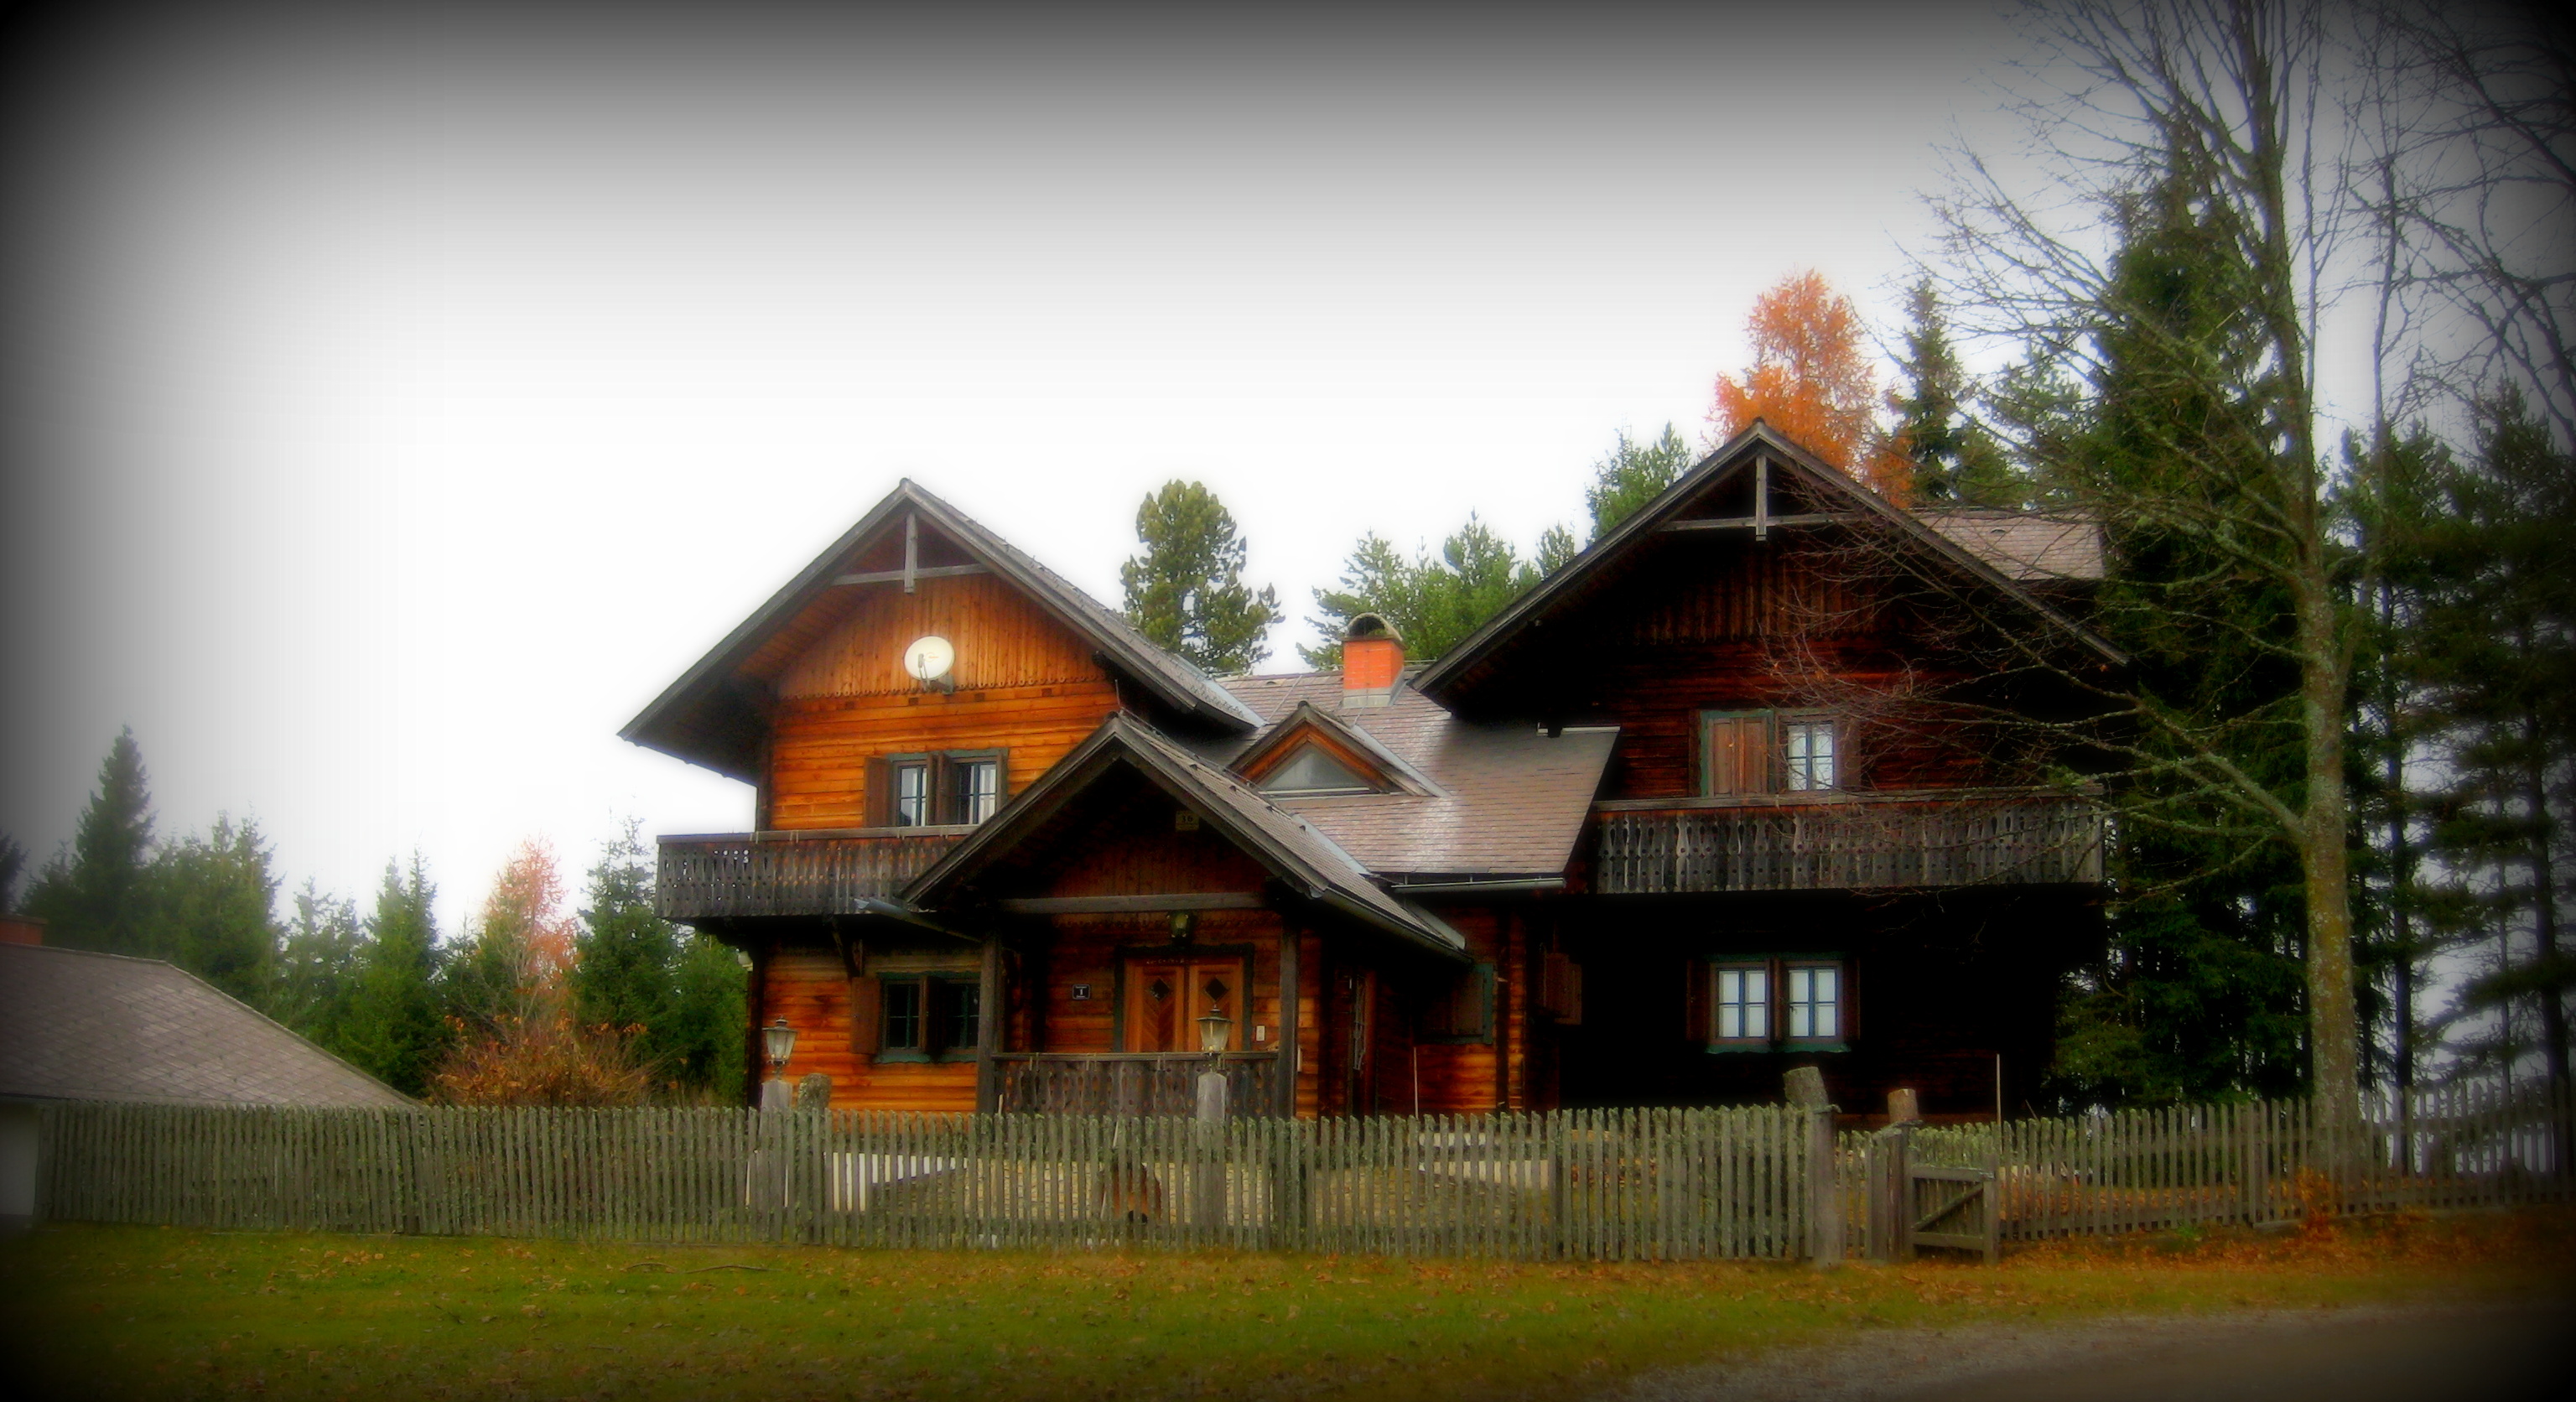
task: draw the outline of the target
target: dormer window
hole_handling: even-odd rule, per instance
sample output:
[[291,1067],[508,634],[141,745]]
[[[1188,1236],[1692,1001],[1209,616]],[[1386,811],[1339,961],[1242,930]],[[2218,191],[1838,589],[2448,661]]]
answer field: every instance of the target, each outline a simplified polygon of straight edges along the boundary
[[1291,756],[1261,776],[1255,785],[1257,791],[1273,797],[1294,797],[1373,793],[1379,791],[1375,784],[1316,744],[1301,745]]

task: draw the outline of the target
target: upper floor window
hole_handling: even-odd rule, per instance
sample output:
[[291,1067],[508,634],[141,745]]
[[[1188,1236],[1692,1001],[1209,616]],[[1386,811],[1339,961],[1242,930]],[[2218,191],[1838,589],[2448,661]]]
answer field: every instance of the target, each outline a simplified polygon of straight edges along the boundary
[[1700,747],[1701,793],[1714,796],[1834,790],[1843,786],[1844,766],[1838,724],[1832,716],[1812,714],[1781,715],[1772,711],[1712,712],[1701,713]]
[[1837,787],[1836,727],[1830,719],[1809,717],[1789,720],[1783,725],[1786,788],[1791,791],[1829,790]]
[[1007,755],[1003,750],[985,750],[885,756],[871,763],[868,781],[868,821],[871,826],[910,827],[978,824],[995,816],[1007,795]]

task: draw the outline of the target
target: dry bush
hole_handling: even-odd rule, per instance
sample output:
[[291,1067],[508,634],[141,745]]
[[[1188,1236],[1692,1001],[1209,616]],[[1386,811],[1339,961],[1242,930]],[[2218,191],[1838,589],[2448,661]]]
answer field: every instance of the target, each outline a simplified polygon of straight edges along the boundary
[[579,1027],[562,1018],[505,1018],[483,1033],[468,1032],[459,1021],[459,1041],[431,1079],[430,1099],[450,1105],[588,1107],[642,1105],[652,1099],[653,1079],[635,1060],[629,1044],[641,1028]]

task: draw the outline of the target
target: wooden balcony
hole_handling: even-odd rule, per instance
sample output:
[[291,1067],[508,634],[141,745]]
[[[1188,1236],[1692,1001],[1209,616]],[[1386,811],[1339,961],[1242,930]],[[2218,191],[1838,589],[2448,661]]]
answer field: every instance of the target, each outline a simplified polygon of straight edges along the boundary
[[[1190,1115],[1195,1113],[1197,1078],[1210,1064],[1205,1054],[1053,1054],[1007,1053],[993,1057],[999,1084],[998,1108],[1003,1112],[1096,1115]],[[1220,1061],[1229,1083],[1228,1110],[1232,1117],[1269,1116],[1279,1114],[1277,1052],[1229,1052]]]
[[1592,888],[1602,894],[1899,889],[2003,884],[2087,884],[2102,880],[2104,817],[2098,802],[2057,791],[1975,791],[1716,800],[1615,802],[1596,805],[1599,835]]
[[659,840],[655,900],[657,913],[668,919],[686,920],[715,917],[802,916],[861,913],[864,901],[890,899],[973,829],[962,827],[789,831],[663,837]]

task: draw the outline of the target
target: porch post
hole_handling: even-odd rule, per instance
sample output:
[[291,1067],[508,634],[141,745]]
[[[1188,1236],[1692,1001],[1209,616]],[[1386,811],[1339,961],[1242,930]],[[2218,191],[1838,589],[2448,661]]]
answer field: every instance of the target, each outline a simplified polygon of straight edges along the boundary
[[1001,946],[997,939],[988,938],[983,942],[980,974],[978,1032],[976,1052],[977,1095],[976,1108],[980,1114],[998,1111],[1000,1090],[994,1054],[998,1047],[999,1028],[1005,1013],[1002,1003]]
[[1299,1045],[1301,987],[1300,964],[1301,931],[1295,921],[1283,918],[1278,961],[1279,999],[1278,1035],[1275,1041],[1277,1062],[1274,1074],[1275,1112],[1283,1118],[1294,1118],[1296,1111]]

